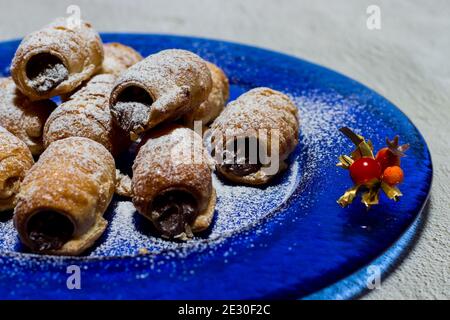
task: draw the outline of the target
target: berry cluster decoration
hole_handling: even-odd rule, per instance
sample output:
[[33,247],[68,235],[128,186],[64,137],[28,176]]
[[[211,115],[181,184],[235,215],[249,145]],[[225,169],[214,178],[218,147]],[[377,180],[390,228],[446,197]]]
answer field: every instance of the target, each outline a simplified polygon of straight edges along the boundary
[[355,133],[347,127],[338,129],[355,144],[356,148],[350,155],[341,155],[337,166],[349,170],[350,176],[354,183],[354,186],[346,191],[337,201],[343,208],[352,203],[358,192],[363,192],[361,197],[362,201],[368,209],[372,206],[379,203],[379,198],[380,190],[383,190],[390,200],[398,201],[402,194],[397,185],[403,181],[404,177],[404,173],[400,166],[401,162],[401,158],[405,156],[405,151],[409,148],[409,144],[399,145],[399,138],[397,135],[392,141],[386,138],[387,147],[383,148],[374,156],[372,142]]

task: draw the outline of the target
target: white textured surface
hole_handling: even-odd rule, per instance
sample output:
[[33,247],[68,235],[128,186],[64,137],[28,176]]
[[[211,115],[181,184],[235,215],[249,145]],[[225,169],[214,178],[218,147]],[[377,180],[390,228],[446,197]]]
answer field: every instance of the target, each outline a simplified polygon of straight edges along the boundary
[[[237,1],[181,1],[160,0],[146,1],[46,1],[0,0],[0,40],[22,36],[44,25],[55,17],[64,15],[68,4],[80,4],[83,18],[90,20],[99,31],[133,31],[195,35],[237,41],[283,51],[329,67],[345,74],[369,86],[392,101],[410,117],[425,137],[432,152],[435,174],[432,194],[423,230],[412,250],[397,269],[382,283],[382,287],[364,296],[370,299],[450,299],[450,182],[450,163],[448,159],[450,130],[450,66],[448,62],[450,55],[450,2],[445,0],[378,1],[374,0],[304,1],[265,1],[257,0]],[[366,9],[371,3],[381,6],[382,30],[370,31],[366,28]]]

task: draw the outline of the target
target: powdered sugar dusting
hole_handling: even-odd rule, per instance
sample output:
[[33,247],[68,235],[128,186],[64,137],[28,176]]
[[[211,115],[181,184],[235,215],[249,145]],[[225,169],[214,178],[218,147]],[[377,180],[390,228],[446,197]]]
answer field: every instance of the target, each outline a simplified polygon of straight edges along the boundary
[[[166,120],[179,118],[184,114],[197,108],[202,102],[206,100],[211,90],[212,83],[211,74],[204,61],[194,53],[184,50],[170,49],[151,55],[132,66],[120,75],[111,94],[111,107],[115,120],[123,129],[136,135]],[[144,90],[151,97],[152,107],[146,106],[133,100],[125,101],[120,100],[127,89],[138,87]]]
[[68,78],[68,71],[62,63],[58,63],[56,64],[48,66],[42,70],[33,78],[29,80],[29,85],[39,93],[43,93],[47,92],[55,87]]
[[115,153],[121,149],[124,138],[115,125],[111,116],[108,102],[112,87],[115,80],[115,75],[103,74],[94,77],[83,87],[70,96],[69,100],[61,104],[50,116],[45,125],[44,132],[44,141],[46,148],[53,142],[64,138],[76,136],[89,138],[100,143],[104,146],[111,152]]
[[[344,125],[351,126],[357,122],[352,116],[352,108],[358,108],[357,103],[353,103],[350,98],[341,99],[334,94],[327,95],[313,91],[290,97],[299,110],[300,126],[299,144],[289,159],[289,168],[266,187],[252,187],[232,185],[225,182],[213,174],[213,184],[217,192],[217,201],[215,217],[209,230],[184,243],[161,239],[148,220],[138,214],[132,203],[121,198],[115,198],[104,216],[109,222],[107,231],[90,251],[85,253],[90,257],[137,255],[145,253],[154,254],[168,251],[175,255],[184,256],[191,252],[219,247],[222,242],[230,236],[237,233],[242,233],[255,228],[264,232],[264,220],[268,218],[277,220],[277,211],[296,190],[302,190],[309,180],[319,174],[319,162],[336,157],[332,143],[341,142],[345,139],[336,135],[337,129]],[[10,221],[0,222],[0,232],[5,235],[0,241],[0,248],[7,252],[22,250]],[[298,223],[301,218],[300,213],[290,223]],[[306,207],[312,203],[304,203]]]
[[[33,100],[38,100],[68,93],[76,88],[84,81],[88,79],[96,72],[100,70],[103,60],[103,46],[99,35],[88,22],[81,21],[79,27],[69,27],[66,18],[58,18],[48,25],[26,36],[22,41],[15,55],[11,65],[11,74],[19,89]],[[33,58],[39,58],[38,55],[50,53],[52,57],[59,58],[59,62],[55,68],[51,68],[32,81],[28,78],[27,73],[28,62]],[[36,61],[39,63],[45,62],[43,61]],[[36,90],[37,86],[41,90]]]
[[103,45],[104,51],[104,59],[101,73],[113,74],[117,76],[134,64],[142,60],[142,56],[136,51],[132,48],[119,43],[108,43]]

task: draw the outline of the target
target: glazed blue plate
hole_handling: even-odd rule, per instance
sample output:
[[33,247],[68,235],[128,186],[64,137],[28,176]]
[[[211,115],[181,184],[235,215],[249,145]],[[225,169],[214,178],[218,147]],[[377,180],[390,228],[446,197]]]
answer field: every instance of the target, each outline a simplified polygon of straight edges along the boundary
[[[257,188],[232,185],[213,176],[218,196],[216,215],[211,229],[186,243],[178,243],[160,239],[148,223],[137,214],[128,199],[116,197],[105,215],[109,222],[107,231],[91,250],[81,257],[53,257],[30,254],[20,243],[13,227],[10,214],[3,214],[0,220],[0,298],[7,299],[185,299],[298,298],[351,298],[362,292],[366,284],[367,270],[383,273],[410,241],[429,193],[432,176],[432,166],[429,151],[422,136],[408,118],[389,101],[357,82],[330,70],[284,54],[234,43],[187,37],[140,34],[103,34],[104,42],[117,41],[133,47],[144,56],[169,48],[187,49],[220,66],[230,78],[232,100],[251,88],[265,86],[287,93],[298,106],[301,124],[299,145],[289,160],[290,168],[267,186]],[[358,201],[344,210],[335,202],[352,183],[346,171],[336,167],[337,156],[351,152],[353,145],[337,131],[341,126],[348,126],[373,141],[375,149],[383,148],[386,138],[400,135],[402,143],[410,143],[411,147],[402,163],[406,176],[401,188],[404,195],[398,203],[382,197],[380,204],[369,211]],[[0,42],[0,69],[4,75],[9,75],[9,65],[19,41]],[[69,289],[67,285],[71,264],[80,268],[81,289]],[[117,162],[125,171],[129,169],[131,158],[126,156]]]

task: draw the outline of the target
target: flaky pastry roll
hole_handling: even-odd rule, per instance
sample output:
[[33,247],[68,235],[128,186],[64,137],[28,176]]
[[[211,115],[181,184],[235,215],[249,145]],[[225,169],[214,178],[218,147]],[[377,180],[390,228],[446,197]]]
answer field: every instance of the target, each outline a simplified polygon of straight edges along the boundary
[[208,97],[203,103],[192,112],[185,114],[184,119],[186,124],[192,128],[194,121],[201,121],[202,125],[205,126],[212,122],[222,111],[229,97],[229,81],[223,70],[214,64],[206,61],[207,66],[210,71],[212,78],[212,88]]
[[216,194],[212,184],[211,169],[211,161],[203,147],[201,137],[190,129],[172,126],[153,133],[140,149],[133,165],[132,190],[133,196],[133,202],[139,213],[148,218],[161,233],[163,237],[170,238],[185,239],[195,233],[205,230],[210,224],[213,217],[216,200]]
[[125,133],[113,122],[109,107],[109,97],[116,78],[114,75],[108,74],[96,75],[79,90],[70,96],[70,98],[59,106],[50,116],[47,121],[44,128],[44,143],[46,147],[57,140],[75,136],[88,138],[98,142],[108,149],[115,156],[127,146],[129,140]]
[[16,202],[16,196],[20,189],[20,184],[28,170],[33,166],[34,162],[31,152],[27,147],[24,142],[19,139],[5,129],[0,126],[0,212],[3,211],[13,209]]
[[101,69],[103,60],[103,48],[101,40],[98,34],[89,23],[81,21],[79,26],[69,27],[66,19],[60,18],[41,29],[26,36],[22,41],[16,52],[12,63],[11,72],[13,78],[20,91],[32,100],[40,100],[74,91],[79,85]]
[[104,59],[101,72],[99,73],[108,74],[113,74],[117,76],[119,75],[130,67],[143,59],[143,58],[137,51],[130,47],[119,43],[114,42],[112,43],[107,43],[103,45],[104,53]]
[[249,91],[227,105],[222,113],[213,123],[210,129],[205,135],[205,140],[217,164],[216,168],[221,175],[234,182],[253,185],[264,184],[286,167],[285,161],[289,155],[295,148],[298,143],[299,120],[296,106],[285,94],[268,88],[257,88]]
[[43,129],[45,122],[52,111],[56,108],[56,104],[52,100],[31,101],[19,91],[11,78],[0,78],[0,125],[20,139],[27,145],[33,155],[39,155],[43,150]]
[[211,75],[205,62],[198,56],[191,52],[183,50],[172,49],[162,51],[150,56],[126,70],[118,79],[111,95],[110,106],[114,118],[121,128],[129,133],[132,140],[136,140],[139,134],[165,121],[177,119],[186,113],[195,110],[209,95],[212,84]]
[[19,234],[21,241],[34,252],[61,255],[79,255],[93,244],[105,230],[107,223],[103,215],[113,196],[115,185],[115,165],[113,157],[102,145],[90,139],[79,137],[72,137],[53,142],[44,152],[39,160],[27,174],[22,184],[14,214],[14,224]]

